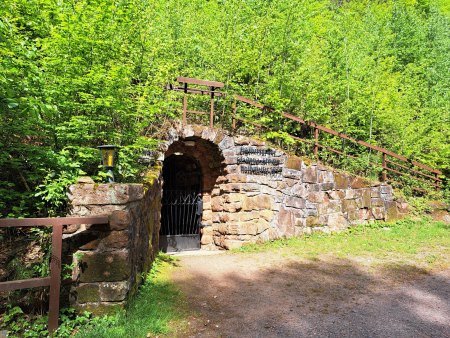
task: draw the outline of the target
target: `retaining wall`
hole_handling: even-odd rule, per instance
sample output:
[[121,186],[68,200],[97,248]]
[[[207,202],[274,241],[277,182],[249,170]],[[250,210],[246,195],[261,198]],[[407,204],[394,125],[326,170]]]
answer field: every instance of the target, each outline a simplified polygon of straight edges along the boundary
[[71,304],[81,310],[86,310],[98,314],[110,313],[119,308],[123,307],[128,299],[134,294],[142,279],[142,274],[148,272],[159,247],[160,212],[161,208],[161,180],[158,175],[150,184],[94,184],[88,178],[69,188],[69,195],[72,206],[72,216],[102,215],[110,215],[110,221],[108,225],[85,225],[64,229],[64,251],[73,258],[74,271],[72,277],[74,281],[70,292]]

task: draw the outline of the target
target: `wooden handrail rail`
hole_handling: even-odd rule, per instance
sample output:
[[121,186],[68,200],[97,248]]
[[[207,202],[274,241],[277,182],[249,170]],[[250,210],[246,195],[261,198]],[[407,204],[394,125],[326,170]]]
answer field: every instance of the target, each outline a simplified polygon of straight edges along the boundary
[[186,83],[200,85],[211,87],[221,88],[224,87],[224,83],[221,82],[204,80],[194,78],[182,77],[177,77],[177,82],[184,83]]
[[[313,147],[313,152],[316,157],[319,156],[319,148],[323,148],[337,154],[353,158],[358,158],[353,156],[319,143],[319,132],[323,132],[354,143],[382,154],[382,164],[368,163],[382,168],[382,181],[387,181],[387,172],[389,171],[401,175],[407,175],[419,181],[424,182],[439,189],[442,181],[438,176],[442,175],[442,171],[433,168],[425,164],[413,160],[376,145],[357,139],[346,134],[304,119],[286,112],[280,112],[280,116],[291,121],[308,126],[314,130],[314,139],[309,142],[297,136],[289,135],[291,137],[299,141],[310,143]],[[214,96],[226,96],[227,92],[218,92],[213,89],[223,87],[223,83],[219,82],[182,77],[178,77],[177,81],[183,84],[183,87],[178,87],[171,85],[165,88],[177,91],[184,92],[183,105],[183,112],[182,121],[185,126],[187,122],[186,113],[199,114],[199,112],[187,109],[187,94],[199,94],[211,96],[210,122],[210,127],[213,127],[214,115]],[[234,95],[234,102],[232,106],[232,125],[233,131],[236,127],[236,121],[240,121],[257,127],[271,130],[268,126],[262,125],[241,117],[236,114],[237,110],[236,102],[240,102],[245,103],[264,111],[274,112],[274,109],[259,102],[240,95]],[[398,166],[412,173],[428,178],[430,181],[423,180],[410,174],[393,169],[388,167],[388,163]],[[188,84],[192,84],[211,87],[207,90],[193,88],[188,88]],[[387,160],[388,156],[409,164],[409,166],[400,164],[396,162]],[[419,168],[418,170],[408,167],[413,166]],[[425,170],[426,172],[418,171]]]
[[[332,135],[345,139],[372,149],[373,150],[383,153],[398,159],[412,164],[416,166],[434,173],[435,173],[441,176],[442,172],[438,170],[416,161],[412,160],[383,148],[378,146],[376,146],[361,140],[358,140],[343,133],[338,132],[334,130],[315,123],[313,122],[307,121],[296,116],[285,112],[281,112],[282,116],[287,118],[293,121],[301,123],[320,130]],[[254,106],[261,109],[267,109],[274,110],[271,108],[263,105],[259,103],[244,97],[236,95],[237,100]]]

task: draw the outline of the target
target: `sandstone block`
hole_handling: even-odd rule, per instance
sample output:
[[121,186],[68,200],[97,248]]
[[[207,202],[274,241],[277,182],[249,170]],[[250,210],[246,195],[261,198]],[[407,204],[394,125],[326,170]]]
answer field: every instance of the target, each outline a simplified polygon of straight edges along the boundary
[[368,209],[361,209],[357,210],[353,210],[349,212],[348,213],[348,220],[353,224],[359,223],[364,221],[368,219]]
[[112,230],[121,230],[125,229],[129,226],[130,222],[130,215],[128,211],[122,210],[115,210],[117,211],[113,211],[109,218],[109,223],[111,231]]
[[91,177],[87,176],[81,176],[83,177],[79,177],[76,183],[79,184],[95,184],[95,183]]
[[110,184],[88,184],[72,185],[69,189],[69,197],[72,205],[115,205],[124,204],[142,199],[144,195],[144,189],[142,184],[126,184],[112,183]]
[[327,191],[327,194],[330,199],[335,200],[340,200],[345,198],[345,192],[340,190],[338,191]]
[[70,234],[74,233],[80,229],[81,225],[79,224],[71,224],[69,225],[64,225],[63,230],[63,234]]
[[357,204],[355,200],[343,200],[342,203],[342,211],[345,212],[349,212],[357,210],[358,208]]
[[380,198],[381,196],[380,191],[380,187],[372,187],[371,190],[371,197],[374,198]]
[[228,149],[234,146],[234,139],[232,137],[228,136],[224,136],[222,140],[218,145],[221,150]]
[[367,180],[366,180],[362,178],[358,177],[356,177],[351,180],[351,182],[350,187],[353,189],[358,189],[365,188],[371,185],[370,184]]
[[131,267],[129,263],[129,255],[127,251],[119,251],[115,252],[85,252],[79,262],[80,268],[79,282],[85,283],[92,282],[123,281],[128,279],[131,273]]
[[307,196],[307,200],[314,203],[322,203],[327,201],[329,199],[325,196],[327,195],[323,192],[309,192]]
[[214,212],[218,212],[223,211],[223,205],[222,198],[219,196],[214,196],[216,197],[212,197],[211,202],[211,210]]
[[217,132],[213,142],[214,144],[218,144],[222,142],[226,135],[221,130],[217,130]]
[[319,225],[320,223],[319,217],[315,216],[309,216],[307,217],[306,218],[306,226],[310,227],[312,226]]
[[255,183],[249,183],[245,184],[242,184],[240,187],[243,192],[259,192],[260,190],[260,185]]
[[103,283],[100,283],[100,300],[103,301],[113,302],[126,300],[125,299],[129,290],[129,286],[128,282],[107,282]]
[[305,208],[305,200],[302,198],[299,197],[287,196],[285,202],[286,207],[290,207],[294,208],[301,209]]
[[302,165],[302,161],[303,162],[301,158],[296,156],[289,156],[286,161],[285,166],[287,169],[300,170],[301,170]]
[[333,200],[322,203],[317,204],[317,210],[319,215],[324,215],[332,213],[334,213],[342,211],[342,205],[341,201],[337,200]]
[[318,183],[322,183],[334,185],[334,177],[333,172],[326,170],[319,170],[318,173]]
[[371,206],[374,207],[384,207],[384,203],[382,199],[380,198],[371,198]]
[[207,128],[203,129],[201,137],[203,139],[208,140],[212,142],[214,141],[217,133],[217,130],[213,128]]
[[360,208],[370,208],[371,206],[371,188],[367,188],[362,191],[361,204]]
[[292,196],[303,198],[305,198],[308,192],[306,185],[307,184],[303,184],[299,183],[300,184],[296,184],[291,188],[291,192]]
[[240,248],[244,243],[243,241],[237,240],[225,239],[222,244],[222,247],[229,250],[234,249]]
[[374,219],[379,220],[383,220],[385,217],[385,211],[384,207],[372,207],[371,211]]
[[380,188],[380,193],[383,194],[387,194],[391,195],[393,193],[392,186],[388,185],[381,185]]
[[362,195],[361,190],[351,189],[347,189],[345,192],[345,199],[356,199],[361,197]]
[[259,212],[259,216],[263,219],[270,222],[273,218],[274,216],[274,212],[271,210],[262,210]]
[[212,221],[212,214],[213,216],[212,210],[204,210],[202,216],[202,221],[204,222],[208,222]]
[[256,196],[250,197],[245,197],[242,203],[242,208],[244,211],[259,210],[265,210],[263,209],[272,210],[273,208],[273,201],[271,197],[267,195],[260,195]]
[[333,190],[335,185],[333,184],[335,183],[323,183],[321,184],[320,185],[320,190],[323,191],[329,191]]
[[238,135],[234,137],[235,144],[238,145],[250,145],[251,139],[248,137],[240,135]]
[[226,177],[230,183],[246,183],[247,181],[247,176],[243,174],[228,174]]
[[204,245],[209,245],[213,243],[213,236],[211,235],[202,235],[201,239],[201,243],[202,247]]
[[307,168],[306,168],[303,173],[303,182],[308,183],[317,183],[317,171],[316,167],[312,167],[314,166]]
[[335,185],[336,189],[347,189],[349,186],[349,178],[344,174],[338,172],[334,172],[334,177]]
[[229,212],[233,213],[242,209],[243,203],[244,202],[234,202],[232,203],[224,203],[222,207],[224,212]]
[[331,214],[328,216],[328,220],[327,224],[329,228],[330,227],[331,230],[337,230],[346,228],[348,226],[348,222],[347,220],[342,213],[333,213],[335,214]]
[[297,185],[298,181],[293,179],[289,179],[287,178],[283,181],[286,183],[287,187],[293,187],[296,183]]
[[298,180],[300,180],[302,176],[302,172],[298,170],[296,170],[284,168],[282,172],[282,176],[285,178],[293,179]]
[[123,249],[127,248],[129,243],[129,239],[128,232],[126,231],[111,231],[107,236],[102,239],[101,240],[99,244],[99,249],[106,251],[109,251],[117,249]]
[[396,202],[394,201],[387,201],[385,202],[386,214],[386,221],[389,221],[387,222],[393,221],[399,219],[399,214],[397,208]]
[[241,212],[238,216],[240,221],[245,222],[256,219],[260,218],[259,217],[258,212],[253,211],[251,212]]
[[99,291],[99,284],[97,283],[84,283],[77,286],[77,287],[73,289],[75,291],[71,294],[74,294],[76,298],[76,302],[81,304],[91,302],[97,302],[100,300]]
[[223,196],[223,201],[227,203],[229,203],[242,202],[246,197],[246,195],[245,194],[235,193],[231,193]]
[[293,215],[291,210],[286,209],[282,207],[279,212],[278,219],[278,225],[281,229],[282,226],[285,230],[286,229],[294,226],[294,220]]
[[407,202],[401,202],[397,201],[397,209],[399,214],[404,215],[409,213],[410,212],[410,208]]

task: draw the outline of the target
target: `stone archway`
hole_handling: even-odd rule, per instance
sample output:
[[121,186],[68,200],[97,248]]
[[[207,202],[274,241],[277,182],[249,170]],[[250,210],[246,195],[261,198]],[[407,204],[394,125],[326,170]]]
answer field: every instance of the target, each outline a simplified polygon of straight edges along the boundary
[[[190,129],[184,129],[170,141],[165,144],[163,166],[163,197],[160,247],[164,251],[179,251],[200,248],[200,241],[202,248],[212,247],[212,223],[211,196],[213,190],[221,181],[227,173],[225,159],[221,148],[223,145],[222,141],[232,141],[231,137],[224,135],[217,137],[218,130],[202,128],[195,133]],[[174,213],[181,213],[171,226],[184,226],[187,221],[191,226],[194,222],[198,228],[198,247],[193,241],[194,233],[189,234],[191,238],[187,247],[185,240],[178,237],[176,241],[167,241],[165,227],[169,226],[167,219],[174,216],[167,214],[169,210]],[[169,177],[164,173],[170,171],[169,167],[175,160],[179,163],[177,171],[184,173],[184,181],[188,181],[188,185],[193,185],[189,181],[190,171],[189,166],[195,167],[201,175],[201,179],[198,185],[199,191],[180,189],[184,184],[182,180],[173,186],[173,182],[166,181]],[[192,221],[195,211],[198,215],[198,221]],[[179,195],[171,196],[169,190],[175,191]],[[185,217],[192,219],[189,222]],[[198,197],[194,198],[197,193]]]

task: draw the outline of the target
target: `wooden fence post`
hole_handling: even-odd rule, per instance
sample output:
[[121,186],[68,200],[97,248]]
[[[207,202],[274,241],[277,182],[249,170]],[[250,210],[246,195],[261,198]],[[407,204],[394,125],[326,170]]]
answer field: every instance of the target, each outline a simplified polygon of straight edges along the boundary
[[318,128],[314,127],[314,135],[315,139],[314,148],[314,156],[317,157],[318,157],[318,144],[319,132]]
[[49,307],[48,328],[50,333],[55,331],[58,327],[59,309],[60,295],[61,273],[61,263],[62,241],[62,224],[53,225],[52,240],[52,252],[50,266],[50,288]]
[[210,128],[213,128],[214,112],[214,91],[215,87],[211,86],[213,87],[210,87],[211,91],[211,95],[210,112]]
[[382,168],[383,166],[382,175],[382,182],[386,182],[387,180],[387,172],[386,168],[387,166],[386,157],[386,153],[383,152],[382,155]]
[[232,107],[232,129],[234,134],[236,127],[236,121],[235,117],[237,108],[236,103],[237,102],[233,102]]

